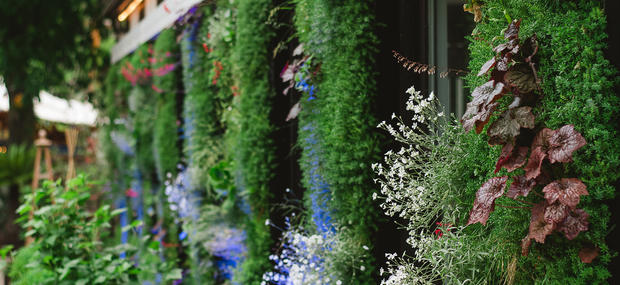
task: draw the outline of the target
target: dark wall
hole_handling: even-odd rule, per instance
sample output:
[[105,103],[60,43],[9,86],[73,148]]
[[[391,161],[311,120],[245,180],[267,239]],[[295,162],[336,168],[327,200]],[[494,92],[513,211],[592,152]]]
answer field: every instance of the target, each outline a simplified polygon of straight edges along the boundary
[[[377,74],[377,95],[373,111],[378,121],[389,121],[393,112],[406,119],[411,117],[410,112],[406,112],[405,108],[408,95],[404,92],[413,85],[427,95],[428,76],[407,71],[399,64],[393,56],[393,50],[410,59],[421,62],[427,62],[427,35],[426,0],[401,0],[399,1],[377,1],[375,8],[378,25],[377,35],[380,41],[379,52],[375,61]],[[393,218],[384,217],[378,226],[379,230],[377,234],[374,254],[378,264],[385,264],[385,253],[402,252],[410,249],[405,240],[408,236],[407,232],[398,228]],[[401,148],[387,133],[377,129],[379,135],[381,155],[390,149]],[[380,186],[375,185],[378,192]],[[402,225],[406,221],[398,221]]]

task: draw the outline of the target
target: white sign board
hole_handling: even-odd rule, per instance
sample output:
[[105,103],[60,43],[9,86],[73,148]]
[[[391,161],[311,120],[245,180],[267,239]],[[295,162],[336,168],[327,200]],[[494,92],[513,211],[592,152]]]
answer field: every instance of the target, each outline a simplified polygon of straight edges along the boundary
[[111,48],[111,60],[113,64],[132,52],[143,43],[151,39],[161,31],[174,23],[179,17],[183,15],[192,7],[203,0],[166,0],[155,9],[147,14],[146,17],[121,38],[117,44]]

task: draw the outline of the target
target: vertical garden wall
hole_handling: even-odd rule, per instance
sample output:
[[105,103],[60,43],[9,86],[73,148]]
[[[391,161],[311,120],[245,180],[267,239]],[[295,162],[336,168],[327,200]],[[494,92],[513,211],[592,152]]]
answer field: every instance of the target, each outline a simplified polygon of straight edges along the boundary
[[[302,170],[304,174],[304,184],[307,190],[306,199],[311,216],[319,219],[317,226],[321,230],[333,225],[345,241],[351,244],[349,255],[371,248],[376,221],[378,216],[371,199],[373,189],[369,164],[376,158],[377,146],[373,131],[375,124],[370,108],[375,94],[375,72],[372,68],[378,39],[374,36],[373,13],[367,1],[297,1],[296,27],[307,54],[312,56],[312,65],[321,67],[306,73],[308,84],[312,85],[301,100],[302,112],[300,116],[300,143],[303,147]],[[374,282],[371,276],[376,272],[369,253],[353,257],[360,259],[358,264],[351,266],[344,257],[328,270],[338,272],[344,279],[343,284],[362,284]],[[325,214],[331,217],[327,222]]]
[[[476,71],[491,52],[491,48],[485,41],[490,41],[504,28],[491,20],[508,16],[514,19],[522,19],[520,37],[526,38],[536,33],[538,39],[538,75],[541,81],[541,91],[544,95],[536,109],[537,121],[544,122],[548,128],[557,129],[564,125],[570,124],[583,135],[587,144],[573,155],[574,162],[565,166],[564,172],[571,177],[579,178],[587,187],[589,195],[584,197],[580,205],[589,215],[589,229],[570,241],[558,235],[550,236],[544,244],[535,244],[530,255],[518,259],[517,269],[514,279],[519,282],[530,280],[550,280],[567,283],[599,283],[611,276],[606,266],[614,253],[607,247],[605,238],[611,228],[607,203],[615,196],[615,184],[620,176],[615,170],[620,164],[618,159],[620,143],[617,127],[620,111],[620,100],[613,90],[617,72],[604,57],[606,17],[603,8],[603,1],[575,1],[567,2],[545,1],[508,1],[487,3],[483,8],[483,15],[488,20],[480,22],[474,31],[481,40],[474,40],[470,46],[472,57],[470,67]],[[496,227],[503,228],[507,225],[523,224],[527,223],[512,213],[498,214]],[[589,264],[579,260],[584,251],[592,248],[600,251],[600,255]],[[490,229],[490,238],[514,239],[513,233]],[[471,87],[479,85],[481,79],[471,76],[467,79]]]
[[243,273],[240,282],[244,284],[259,284],[263,273],[269,269],[269,250],[272,243],[271,239],[270,230],[266,222],[269,218],[271,196],[269,186],[270,179],[274,176],[273,170],[274,150],[271,134],[273,130],[272,124],[269,120],[271,100],[275,93],[268,80],[270,52],[268,48],[273,33],[267,22],[272,1],[261,0],[241,1],[238,8],[237,38],[234,57],[234,70],[237,75],[240,97],[239,110],[241,114],[235,166],[238,170],[242,183],[241,187],[247,191],[251,212],[247,225],[248,257],[243,266]]
[[[514,38],[531,56],[537,80],[532,86],[539,99],[526,103],[535,117],[531,127],[517,128],[523,135],[513,143],[532,140],[540,129],[572,125],[587,143],[573,153],[571,164],[542,163],[553,179],[576,178],[588,187],[578,204],[588,215],[587,229],[568,239],[558,225],[548,224],[549,233],[543,243],[530,240],[533,207],[545,200],[542,181],[518,201],[500,195],[488,206],[488,220],[471,223],[470,216],[482,185],[494,177],[508,181],[506,190],[528,171],[502,168],[507,158],[499,145],[490,146],[487,130],[505,118],[499,114],[511,105],[516,87],[501,88],[503,99],[488,99],[494,108],[480,133],[468,132],[437,105],[436,96],[409,89],[406,107],[414,121],[378,124],[395,137],[389,142],[380,142],[373,105],[378,100],[375,64],[379,53],[373,1],[298,0],[291,2],[255,1],[207,1],[195,9],[109,70],[104,99],[107,124],[102,133],[113,196],[133,207],[118,224],[144,221],[143,232],[128,232],[123,241],[141,249],[136,257],[156,249],[167,254],[149,256],[150,278],[179,279],[191,284],[374,284],[382,280],[386,284],[449,283],[506,284],[557,283],[603,283],[611,274],[607,266],[614,254],[605,240],[611,226],[607,202],[614,197],[620,147],[617,125],[620,115],[620,102],[613,90],[617,73],[603,56],[605,33],[605,15],[601,1],[472,1],[467,4],[480,18],[470,38],[471,73],[464,78],[472,91],[491,79],[502,82],[496,63],[477,76],[478,70],[499,52],[493,48]],[[380,208],[406,228],[408,255],[376,250]],[[274,189],[282,174],[275,171],[296,152],[300,150],[301,181],[292,181],[291,189],[303,188],[303,196],[291,198],[290,190]],[[300,98],[290,111],[287,121],[297,120],[299,139],[290,149],[274,141],[285,126],[281,107]],[[379,144],[402,146],[385,154],[383,163],[379,164]],[[507,66],[523,65],[525,58],[516,52]],[[521,20],[517,36],[510,35],[509,24]],[[291,32],[284,41],[275,31]],[[277,66],[285,55],[290,57],[285,66]],[[295,13],[292,22],[281,13]],[[526,256],[522,241],[529,244]],[[378,264],[385,256],[389,264]]]
[[[389,268],[383,277],[387,284],[420,283],[425,281],[524,284],[541,283],[603,284],[611,275],[608,265],[615,252],[608,247],[606,239],[611,227],[609,204],[615,193],[619,176],[613,169],[618,167],[618,135],[619,97],[614,91],[618,73],[604,57],[606,20],[603,1],[473,1],[464,6],[474,14],[478,22],[470,39],[470,74],[465,78],[473,96],[461,123],[439,119],[434,97],[409,88],[408,110],[412,112],[415,121],[380,125],[406,146],[385,154],[384,163],[374,166],[379,179],[381,205],[389,216],[405,218],[409,232],[408,242],[414,249],[413,257],[402,259],[390,254]],[[554,157],[537,159],[535,146],[545,137],[540,133],[574,129],[574,139],[579,140],[564,154],[573,156],[559,160]],[[583,181],[581,197],[567,206],[552,199],[553,187],[569,181]],[[522,120],[510,135],[501,126],[508,118]],[[502,114],[507,109],[510,114],[531,109],[528,118]],[[556,141],[544,148],[554,149],[563,145]],[[518,146],[520,154],[500,145]],[[560,195],[568,198],[570,189]],[[541,177],[534,171],[543,169]]]

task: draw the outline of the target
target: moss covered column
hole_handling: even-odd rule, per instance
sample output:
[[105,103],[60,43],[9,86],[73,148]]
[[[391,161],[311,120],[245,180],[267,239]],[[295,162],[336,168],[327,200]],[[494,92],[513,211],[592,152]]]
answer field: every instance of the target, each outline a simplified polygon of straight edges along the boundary
[[271,136],[273,127],[269,119],[271,108],[271,100],[275,94],[269,83],[270,57],[269,45],[273,32],[267,22],[272,2],[268,0],[249,0],[239,2],[238,12],[237,43],[234,52],[234,71],[237,75],[240,93],[240,123],[241,127],[238,139],[238,147],[235,165],[242,177],[244,186],[249,194],[249,199],[251,210],[247,229],[248,257],[244,263],[240,280],[242,284],[260,284],[263,273],[269,269],[269,250],[272,242],[269,227],[265,221],[269,218],[270,208],[270,194],[269,183],[273,175],[274,148]]
[[[320,66],[320,77],[317,84],[317,98],[313,108],[316,113],[311,116],[320,142],[321,152],[321,174],[330,186],[333,199],[328,203],[334,212],[335,224],[349,229],[346,238],[360,244],[372,247],[372,238],[378,213],[372,202],[371,194],[374,190],[370,164],[377,159],[378,150],[374,133],[376,122],[371,112],[371,106],[376,91],[373,64],[377,41],[373,26],[374,12],[370,9],[371,1],[342,1],[320,0],[307,1],[299,0],[298,4],[296,24],[300,38],[309,54],[313,55]],[[355,271],[342,274],[346,276],[354,276],[352,280],[347,280],[346,284],[374,284],[372,276],[374,269],[373,260],[364,260],[364,265],[359,268],[343,268],[335,270]],[[312,172],[308,169],[303,169],[306,176]],[[300,122],[300,126],[305,126],[304,122]],[[299,131],[303,136],[304,130]]]
[[[155,114],[153,134],[153,145],[157,175],[161,184],[160,189],[162,189],[168,173],[172,173],[172,177],[176,176],[177,170],[177,165],[180,161],[179,132],[177,105],[178,85],[178,49],[175,31],[171,29],[166,29],[161,32],[154,44],[154,54],[152,68],[154,76],[152,89],[158,93]],[[167,230],[166,237],[167,243],[176,244],[178,239],[176,233],[177,226],[173,221],[173,215],[170,211],[167,205],[165,194],[160,190],[159,198],[164,206],[163,211],[163,217],[159,217],[163,221],[162,230]],[[168,260],[176,258],[176,253],[173,249],[165,251]]]

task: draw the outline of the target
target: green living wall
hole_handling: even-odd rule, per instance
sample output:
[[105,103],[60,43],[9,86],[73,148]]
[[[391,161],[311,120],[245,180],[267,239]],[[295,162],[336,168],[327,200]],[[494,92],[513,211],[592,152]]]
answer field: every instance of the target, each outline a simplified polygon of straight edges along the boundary
[[[441,119],[433,105],[436,99],[410,88],[407,109],[413,112],[414,122],[397,122],[395,127],[384,123],[380,125],[405,145],[403,149],[385,153],[385,163],[373,165],[379,178],[382,206],[388,215],[405,219],[409,236],[407,241],[415,250],[405,259],[388,253],[388,266],[383,278],[386,284],[399,284],[441,282],[451,284],[604,284],[611,276],[610,260],[617,254],[608,247],[606,237],[612,228],[608,204],[614,196],[620,175],[616,170],[620,165],[620,140],[617,123],[620,118],[620,100],[614,89],[618,82],[617,72],[603,55],[606,45],[604,1],[548,1],[515,1],[471,1],[467,3],[478,22],[470,37],[470,73],[466,77],[467,86],[472,91],[492,79],[513,84],[532,83],[532,92],[539,95],[534,99],[525,97],[521,105],[533,106],[530,127],[518,125],[521,135],[513,143],[526,146],[521,165],[525,165],[534,131],[544,127],[555,129],[571,124],[587,143],[575,151],[568,163],[543,163],[549,179],[576,178],[586,184],[588,195],[581,196],[578,206],[589,215],[587,230],[584,224],[571,236],[565,222],[547,222],[547,212],[534,218],[533,205],[547,205],[549,198],[539,193],[547,183],[541,178],[531,192],[516,200],[505,197],[502,186],[493,198],[485,197],[485,180],[511,178],[510,188],[516,183],[514,178],[532,171],[516,166],[510,171],[501,168],[511,154],[501,156],[501,146],[490,146],[488,142],[498,138],[487,133],[501,118],[500,113],[511,105],[513,95],[526,96],[512,85],[497,94],[512,92],[483,101],[490,103],[497,101],[497,109],[479,134],[468,132],[457,121]],[[497,46],[516,36],[516,31],[522,47],[508,63],[508,69],[532,61],[537,74],[523,77],[520,82],[502,74],[499,63],[485,64],[497,54],[499,60],[507,53]],[[491,202],[488,219],[474,216],[484,198]],[[528,243],[542,224],[549,235],[540,242]],[[477,89],[467,110],[481,100],[481,89]],[[535,34],[537,39],[537,55],[528,58],[535,48],[528,39]]]
[[[306,189],[313,189],[312,176],[318,174],[327,184],[332,197],[327,202],[327,209],[322,209],[333,213],[333,224],[340,229],[344,240],[359,247],[372,248],[376,222],[379,216],[371,198],[374,191],[370,163],[377,159],[378,148],[374,130],[376,123],[371,112],[371,106],[376,90],[375,72],[372,68],[378,40],[374,33],[373,13],[371,1],[331,1],[325,0],[311,1],[297,0],[295,21],[297,32],[307,54],[312,56],[313,64],[320,66],[315,77],[316,99],[308,100],[312,95],[302,97],[302,111],[299,122],[300,143],[304,148],[301,164]],[[360,266],[346,266],[350,261],[342,260],[329,269],[349,278],[342,284],[373,284],[377,269],[371,257],[367,257],[360,261]],[[308,144],[309,137],[319,142]],[[309,206],[308,211],[317,211]],[[320,167],[313,168],[318,161]],[[307,197],[307,206],[311,198]]]
[[239,282],[243,284],[260,284],[263,273],[269,269],[270,263],[268,258],[272,241],[269,225],[265,222],[269,218],[271,209],[270,202],[271,197],[269,184],[274,175],[274,149],[272,136],[273,127],[270,118],[272,99],[276,93],[269,84],[270,62],[270,54],[269,46],[273,34],[272,29],[268,24],[268,19],[271,7],[271,1],[261,0],[249,0],[238,3],[236,43],[234,50],[233,61],[235,77],[238,83],[240,96],[238,108],[240,115],[240,127],[236,145],[235,166],[238,170],[235,174],[240,175],[241,183],[240,187],[247,191],[251,212],[246,228],[247,234],[248,257],[244,263]]
[[[160,182],[165,181],[167,173],[175,174],[177,171],[177,164],[180,160],[179,146],[177,145],[180,126],[177,123],[177,95],[180,91],[178,89],[178,77],[175,71],[171,71],[164,75],[153,77],[153,84],[158,90],[157,100],[155,114],[153,145],[155,156],[155,164]],[[153,46],[155,63],[153,65],[154,72],[160,71],[165,74],[170,65],[176,65],[178,60],[179,48],[176,42],[176,34],[173,29],[169,28],[160,33]]]
[[[524,39],[536,33],[538,39],[538,75],[541,79],[542,97],[539,107],[533,109],[538,121],[553,129],[572,123],[588,143],[574,154],[574,162],[566,165],[564,169],[566,177],[577,177],[586,184],[589,195],[582,198],[580,205],[589,215],[589,230],[570,241],[559,234],[551,235],[544,244],[534,243],[528,257],[519,257],[514,272],[505,266],[498,268],[494,278],[508,278],[518,284],[544,283],[591,284],[603,283],[611,275],[607,265],[614,254],[608,247],[605,238],[611,227],[607,202],[615,196],[614,184],[620,177],[617,170],[620,165],[620,138],[617,131],[617,123],[620,118],[620,100],[613,90],[617,72],[604,57],[606,16],[603,9],[604,1],[551,1],[542,0],[538,1],[486,1],[482,7],[482,20],[475,28],[470,46],[471,57],[470,70],[478,70],[493,54],[492,47],[497,44],[496,38],[507,25],[506,18],[522,19],[520,37]],[[485,242],[503,240],[510,245],[504,248],[503,256],[514,256],[519,251],[521,238],[526,235],[529,222],[529,214],[509,209],[498,209],[491,216],[488,226],[483,229],[487,238]],[[600,247],[600,255],[590,264],[583,263],[579,257],[579,251],[585,247]],[[482,84],[485,79],[472,74],[466,78],[471,89]],[[479,153],[478,157],[496,160],[497,149],[492,149],[489,154]],[[466,191],[473,197],[477,188],[471,187]],[[486,136],[482,135],[470,139],[486,141]],[[483,227],[480,225],[473,225],[469,227]]]

